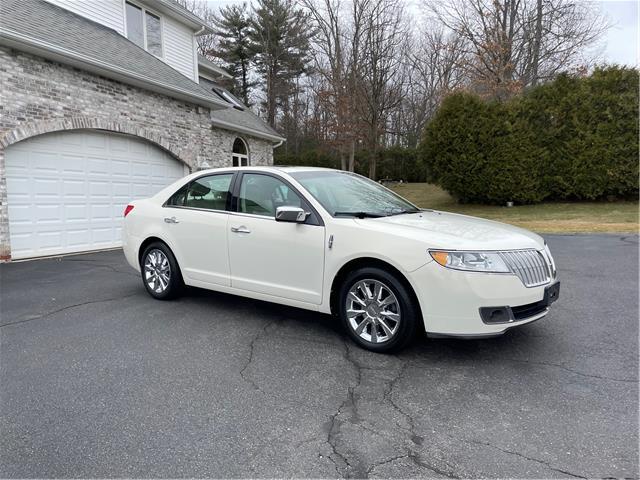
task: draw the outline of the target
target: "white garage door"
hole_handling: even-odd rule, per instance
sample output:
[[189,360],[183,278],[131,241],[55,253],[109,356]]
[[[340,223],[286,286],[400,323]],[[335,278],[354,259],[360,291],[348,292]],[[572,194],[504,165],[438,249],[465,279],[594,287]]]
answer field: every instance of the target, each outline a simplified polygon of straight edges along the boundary
[[5,154],[11,249],[13,259],[86,251],[120,246],[123,209],[130,200],[151,196],[165,186],[188,173],[186,166],[152,144],[135,137],[97,131],[84,130],[41,135],[10,146]]

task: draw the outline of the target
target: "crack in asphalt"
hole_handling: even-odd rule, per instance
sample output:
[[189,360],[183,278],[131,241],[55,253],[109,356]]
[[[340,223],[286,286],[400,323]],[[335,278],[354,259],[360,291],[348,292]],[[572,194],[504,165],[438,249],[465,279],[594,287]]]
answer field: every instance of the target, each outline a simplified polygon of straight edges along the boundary
[[3,324],[0,324],[0,328],[30,322],[36,320],[42,319],[60,312],[71,309],[87,305],[102,303],[119,300],[137,295],[139,294],[137,292],[126,295],[118,296],[119,297],[97,300],[93,300],[70,305],[51,311],[32,317],[27,318]]
[[498,446],[486,441],[464,439],[448,435],[451,438],[457,441],[485,446],[492,448],[507,454],[514,455],[527,460],[543,465],[549,469],[556,472],[571,476],[572,477],[585,479],[588,477],[580,475],[552,466],[549,462],[525,455],[519,452],[504,449]]
[[[344,422],[338,418],[350,408],[350,417],[346,420],[358,425],[358,427],[385,438],[385,434],[363,425],[359,422],[358,405],[356,391],[362,383],[362,370],[378,370],[363,366],[353,357],[346,341],[343,356],[343,358],[353,367],[355,374],[355,381],[348,388],[348,395],[334,414],[330,416],[328,432],[326,442],[331,448],[332,452],[328,457],[333,464],[338,475],[345,478],[366,478],[380,466],[402,459],[409,459],[418,469],[425,469],[448,478],[460,478],[451,471],[444,471],[421,458],[419,453],[408,447],[406,452],[370,465],[366,470],[362,460],[358,458],[353,458],[339,448],[339,436],[341,432],[341,426]],[[413,417],[396,404],[392,397],[393,390],[397,384],[404,376],[411,362],[405,361],[391,380],[389,380],[383,393],[383,400],[406,419],[407,426],[403,426],[395,422],[396,426],[405,431],[411,444],[420,445],[423,440],[415,431],[415,423]]]
[[367,477],[375,471],[380,466],[398,461],[398,460],[407,459],[411,460],[416,466],[429,470],[436,474],[441,475],[447,478],[459,479],[461,477],[454,475],[450,472],[446,472],[434,466],[429,464],[420,458],[418,453],[409,450],[406,454],[395,456],[373,465],[367,470]]
[[638,380],[634,379],[628,379],[612,377],[601,376],[592,374],[589,374],[572,369],[564,365],[547,362],[543,362],[527,360],[519,359],[506,359],[509,361],[517,363],[522,363],[534,365],[540,365],[544,366],[555,367],[583,377],[600,379],[618,382],[631,383],[638,383]]
[[[326,442],[331,448],[333,454],[344,464],[341,469],[336,461],[331,454],[328,457],[333,464],[339,477],[352,478],[351,471],[354,468],[349,461],[346,454],[339,451],[337,437],[340,433],[340,429],[342,422],[337,418],[341,415],[344,408],[351,404],[353,413],[351,418],[357,415],[357,406],[355,396],[355,389],[360,386],[362,379],[362,368],[358,362],[351,356],[351,351],[345,339],[344,342],[344,348],[343,357],[353,368],[355,372],[355,380],[354,384],[348,387],[347,397],[338,408],[336,412],[330,416],[329,425]],[[361,474],[355,477],[362,478]]]
[[249,344],[249,353],[247,361],[240,371],[240,375],[243,380],[247,383],[251,385],[254,389],[261,392],[267,396],[267,392],[264,392],[252,379],[245,375],[245,371],[250,367],[253,361],[255,344],[256,341],[265,334],[268,328],[278,322],[276,318],[264,325],[252,339]]
[[[404,430],[409,434],[411,442],[415,445],[420,445],[424,439],[416,433],[415,421],[412,415],[407,412],[394,401],[393,396],[393,391],[399,381],[403,378],[412,361],[405,361],[395,377],[388,382],[383,397],[394,409],[404,417],[407,423],[408,427],[402,427],[396,423],[396,425]],[[418,467],[424,468],[449,478],[459,478],[452,470],[448,472],[442,470],[428,463],[424,460],[420,458],[420,454],[409,447],[408,453],[400,458],[408,458]]]

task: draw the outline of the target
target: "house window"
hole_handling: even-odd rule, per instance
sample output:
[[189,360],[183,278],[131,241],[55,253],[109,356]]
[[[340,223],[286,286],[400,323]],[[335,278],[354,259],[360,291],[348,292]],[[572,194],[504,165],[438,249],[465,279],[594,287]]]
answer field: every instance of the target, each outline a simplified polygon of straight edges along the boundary
[[241,166],[245,166],[249,165],[248,151],[246,143],[242,139],[238,137],[234,141],[232,153],[232,164],[234,167]]
[[162,42],[162,27],[160,17],[130,2],[126,2],[126,28],[127,38],[137,45],[145,49],[154,55],[160,57],[163,55]]

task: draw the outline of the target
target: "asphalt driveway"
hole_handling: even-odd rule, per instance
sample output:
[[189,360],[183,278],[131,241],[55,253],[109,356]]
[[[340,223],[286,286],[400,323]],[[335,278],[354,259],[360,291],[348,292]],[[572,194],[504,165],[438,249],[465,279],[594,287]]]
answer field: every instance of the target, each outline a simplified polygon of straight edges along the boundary
[[177,302],[151,300],[119,251],[2,265],[0,269],[0,477],[616,477],[638,477],[638,236],[547,236],[563,281],[561,297],[547,318],[497,339],[479,341],[423,340],[396,357],[365,352],[348,341],[330,316],[195,289]]

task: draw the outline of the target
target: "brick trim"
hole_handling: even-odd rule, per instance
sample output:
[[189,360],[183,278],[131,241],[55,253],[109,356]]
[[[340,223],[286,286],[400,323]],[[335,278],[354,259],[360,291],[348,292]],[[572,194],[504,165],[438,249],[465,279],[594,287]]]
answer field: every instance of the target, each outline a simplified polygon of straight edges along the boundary
[[73,117],[69,118],[24,123],[17,127],[4,133],[0,138],[0,149],[4,149],[13,144],[43,134],[64,131],[88,129],[95,129],[133,135],[144,139],[155,144],[192,168],[197,164],[197,158],[193,151],[179,148],[155,133],[131,123],[102,118],[80,117]]

